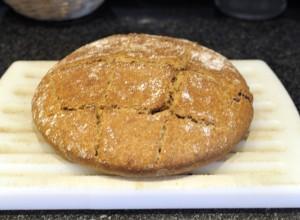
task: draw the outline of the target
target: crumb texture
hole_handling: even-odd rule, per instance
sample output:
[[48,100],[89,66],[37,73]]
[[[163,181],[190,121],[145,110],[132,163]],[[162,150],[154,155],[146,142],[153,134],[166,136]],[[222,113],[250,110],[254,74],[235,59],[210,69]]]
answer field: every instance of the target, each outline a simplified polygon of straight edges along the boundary
[[252,96],[245,81],[229,61],[221,55],[209,49],[190,41],[168,37],[140,34],[130,34],[128,35],[114,35],[94,42],[80,48],[63,59],[49,71],[39,84],[32,101],[32,111],[34,122],[41,133],[63,156],[69,160],[92,166],[105,173],[127,176],[153,176],[178,174],[206,164],[223,156],[228,152],[246,135],[253,116]]

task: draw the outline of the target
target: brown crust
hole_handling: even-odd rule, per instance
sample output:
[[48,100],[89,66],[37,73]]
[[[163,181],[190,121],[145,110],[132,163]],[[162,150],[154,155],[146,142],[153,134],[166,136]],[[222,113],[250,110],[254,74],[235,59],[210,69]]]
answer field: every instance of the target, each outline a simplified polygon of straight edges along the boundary
[[130,34],[128,35],[114,35],[97,41],[80,48],[63,59],[49,71],[40,83],[33,97],[32,106],[33,119],[38,129],[49,143],[68,160],[91,166],[105,173],[126,176],[151,176],[172,175],[190,171],[223,157],[247,134],[253,115],[252,96],[244,79],[226,58],[211,50],[190,41],[168,37],[140,34]]

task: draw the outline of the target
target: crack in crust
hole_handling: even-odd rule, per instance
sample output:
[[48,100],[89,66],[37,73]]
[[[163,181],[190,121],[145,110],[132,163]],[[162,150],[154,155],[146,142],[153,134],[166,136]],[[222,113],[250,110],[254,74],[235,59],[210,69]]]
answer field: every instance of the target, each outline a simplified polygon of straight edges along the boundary
[[101,146],[100,144],[101,128],[101,113],[97,107],[95,107],[96,112],[95,114],[96,118],[97,134],[99,134],[95,137],[97,138],[95,148],[95,155],[93,156],[98,157],[99,155],[99,150]]
[[238,102],[242,101],[240,100],[243,99],[244,99],[250,103],[252,103],[253,99],[252,97],[248,95],[244,92],[243,91],[239,91],[237,95],[234,97],[233,96],[233,101]]
[[166,126],[167,120],[165,120],[163,125],[162,126],[160,131],[160,135],[158,144],[157,157],[155,163],[156,166],[160,161],[161,159],[161,153],[163,149],[165,137],[166,131]]

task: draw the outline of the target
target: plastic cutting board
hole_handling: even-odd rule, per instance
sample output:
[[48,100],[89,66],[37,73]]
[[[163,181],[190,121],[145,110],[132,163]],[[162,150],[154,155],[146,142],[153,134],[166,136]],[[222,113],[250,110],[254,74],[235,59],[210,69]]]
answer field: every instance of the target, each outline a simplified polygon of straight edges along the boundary
[[243,141],[225,158],[186,175],[152,179],[140,179],[115,177],[96,174],[93,170],[66,161],[56,154],[52,149],[34,129],[31,117],[31,99],[35,88],[42,77],[56,61],[18,61],[13,63],[0,80],[0,209],[4,210],[25,209],[135,209],[170,208],[217,208],[300,207],[300,122],[299,115],[291,99],[283,86],[267,64],[259,60],[236,60],[232,63],[238,68],[247,81],[254,96],[254,104],[255,114],[247,141]]

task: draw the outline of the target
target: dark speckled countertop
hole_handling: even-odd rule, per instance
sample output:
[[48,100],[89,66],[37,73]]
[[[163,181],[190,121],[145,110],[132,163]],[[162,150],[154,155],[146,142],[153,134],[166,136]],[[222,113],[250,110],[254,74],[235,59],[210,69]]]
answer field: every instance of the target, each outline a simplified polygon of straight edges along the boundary
[[[171,1],[145,0],[126,1],[108,0],[96,12],[84,18],[69,22],[40,22],[28,19],[16,14],[0,1],[0,76],[14,60],[49,60],[60,59],[73,50],[84,44],[102,37],[118,33],[140,32],[181,37],[196,41],[219,52],[232,59],[261,59],[267,62],[283,83],[292,97],[299,111],[300,107],[300,9],[295,0],[290,2],[289,7],[283,15],[275,19],[257,22],[242,21],[224,16],[213,7],[212,1],[188,1],[190,2],[175,0]],[[0,212],[0,219],[84,219],[88,218],[93,219],[300,219],[300,209],[277,209],[245,210],[167,210],[95,211],[20,211],[16,212],[10,211]]]

